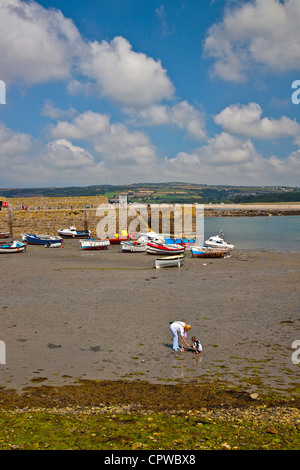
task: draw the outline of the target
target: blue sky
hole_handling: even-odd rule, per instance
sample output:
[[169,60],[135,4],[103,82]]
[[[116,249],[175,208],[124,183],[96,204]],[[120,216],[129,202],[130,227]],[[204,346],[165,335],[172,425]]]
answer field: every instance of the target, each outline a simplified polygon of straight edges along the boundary
[[6,85],[5,104],[0,104],[0,187],[84,186],[98,184],[128,184],[132,183],[178,181],[207,184],[300,186],[300,105],[292,103],[292,83],[300,78],[300,0],[159,0],[79,0],[75,2],[67,0],[0,0],[0,78]]

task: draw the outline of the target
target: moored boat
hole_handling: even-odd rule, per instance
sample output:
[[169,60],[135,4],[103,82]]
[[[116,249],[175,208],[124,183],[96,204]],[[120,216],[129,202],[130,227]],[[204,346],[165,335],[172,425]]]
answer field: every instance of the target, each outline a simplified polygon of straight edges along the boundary
[[100,240],[94,239],[86,239],[84,240],[79,240],[83,250],[100,250],[107,249],[110,244],[110,243],[109,239],[98,239]]
[[22,235],[21,233],[22,240],[27,242],[27,244],[34,245],[47,245],[58,244],[58,243],[62,244],[63,240],[62,237],[57,236],[53,236],[45,234],[40,235],[27,233],[23,233]]
[[198,246],[194,246],[196,247],[192,247],[191,252],[192,250],[192,257],[197,258],[222,258],[230,255],[230,249],[225,247],[214,247]]
[[147,244],[145,242],[131,241],[125,241],[121,242],[121,251],[126,253],[141,252],[145,252],[147,248]]
[[158,269],[164,267],[179,267],[183,265],[183,260],[185,256],[184,254],[180,254],[178,255],[168,256],[157,258],[155,258],[155,268]]
[[0,232],[0,238],[9,238],[10,235],[9,232]]
[[63,229],[57,230],[58,233],[61,237],[66,238],[90,238],[91,236],[91,231],[87,230],[78,231],[74,226],[71,226],[67,229]]
[[25,251],[26,249],[27,244],[16,240],[14,240],[10,242],[4,242],[0,243],[0,253],[17,253]]
[[185,247],[175,244],[168,245],[170,244],[163,244],[151,242],[147,242],[147,254],[153,254],[157,255],[161,254],[166,255],[172,255],[183,254],[185,251]]
[[223,232],[221,231],[218,235],[212,236],[209,239],[205,241],[204,246],[215,247],[229,248],[230,250],[234,249],[234,245],[232,244],[227,243],[225,240]]

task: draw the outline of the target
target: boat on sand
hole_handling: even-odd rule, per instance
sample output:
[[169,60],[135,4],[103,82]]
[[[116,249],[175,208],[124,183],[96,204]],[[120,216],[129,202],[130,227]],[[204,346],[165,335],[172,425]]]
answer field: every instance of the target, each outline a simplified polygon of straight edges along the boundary
[[98,239],[100,240],[94,239],[86,239],[84,240],[79,240],[83,250],[100,250],[107,249],[110,244],[110,243],[109,239]]
[[91,231],[87,230],[78,231],[74,226],[71,226],[67,229],[63,229],[57,230],[58,234],[62,237],[65,238],[90,238],[91,236]]
[[23,233],[22,235],[21,233],[22,240],[27,242],[27,244],[34,245],[43,245],[43,246],[47,245],[58,244],[58,243],[62,244],[63,240],[62,237],[57,236],[53,236],[45,234],[40,235],[27,233]]
[[185,256],[184,254],[178,254],[180,255],[167,256],[163,257],[155,258],[155,269],[159,269],[163,267],[179,267],[183,265],[183,260]]
[[169,244],[164,244],[160,243],[148,242],[147,245],[147,254],[164,255],[174,255],[183,254],[185,251],[185,247],[175,244],[167,245]]
[[230,249],[225,247],[212,247],[200,246],[196,246],[191,249],[193,258],[221,258],[225,257],[230,256]]
[[0,243],[0,253],[19,253],[25,251],[26,249],[27,244],[16,240],[14,240],[10,242],[4,242]]

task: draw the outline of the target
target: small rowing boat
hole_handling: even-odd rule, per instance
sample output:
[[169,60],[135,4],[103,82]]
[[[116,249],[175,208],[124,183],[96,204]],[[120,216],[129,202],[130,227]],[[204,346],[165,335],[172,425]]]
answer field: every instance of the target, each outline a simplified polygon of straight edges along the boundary
[[14,240],[10,242],[4,242],[0,243],[0,253],[19,253],[25,251],[27,245],[26,244],[19,241]]
[[184,254],[180,254],[178,255],[161,257],[159,258],[155,258],[155,269],[159,269],[163,267],[179,267],[183,265],[183,260],[185,256]]
[[133,241],[125,241],[121,242],[121,251],[125,253],[144,252],[146,251],[147,247],[147,243],[143,242]]
[[110,244],[110,243],[109,239],[102,239],[104,240],[98,239],[100,240],[94,239],[87,239],[85,240],[79,240],[83,250],[100,250],[107,249]]
[[62,237],[57,236],[53,236],[45,234],[41,235],[26,233],[22,233],[21,236],[23,241],[27,242],[27,244],[34,245],[43,245],[43,246],[47,245],[58,244],[59,242],[61,245],[63,240]]

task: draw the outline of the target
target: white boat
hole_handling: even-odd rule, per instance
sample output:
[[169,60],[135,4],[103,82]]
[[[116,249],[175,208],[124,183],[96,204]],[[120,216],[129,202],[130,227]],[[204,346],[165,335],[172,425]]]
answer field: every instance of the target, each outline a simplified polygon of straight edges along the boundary
[[165,244],[165,240],[164,236],[155,232],[151,231],[144,233],[141,232],[137,234],[138,236],[137,241],[140,243],[154,242],[159,243]]
[[15,240],[14,240],[10,242],[4,242],[0,243],[0,253],[17,253],[22,252],[26,250],[27,243],[25,243]]
[[183,259],[185,256],[184,254],[180,254],[178,255],[168,256],[157,258],[155,258],[155,269],[159,269],[163,267],[179,267],[183,265]]
[[92,239],[86,239],[82,240],[79,240],[83,250],[100,250],[107,249],[107,248],[110,244],[110,243],[109,239],[102,239],[104,240],[98,239],[100,240]]
[[58,234],[64,238],[90,238],[91,236],[91,231],[87,230],[77,231],[77,229],[73,226],[72,226],[67,229],[63,229],[57,230]]
[[62,247],[62,242],[56,242],[52,243],[54,242],[46,244],[45,243],[44,247],[49,248],[58,248]]
[[121,251],[126,253],[141,252],[145,252],[147,248],[147,243],[143,242],[133,241],[123,241],[125,242],[121,242]]
[[147,254],[153,254],[160,255],[158,254],[165,255],[174,255],[183,254],[185,251],[185,247],[180,245],[174,244],[169,244],[171,245],[160,243],[148,242],[147,245]]
[[225,240],[223,232],[220,232],[220,234],[213,236],[212,236],[207,240],[205,241],[204,246],[215,247],[229,248],[230,250],[234,249],[234,245],[232,244],[227,243]]

